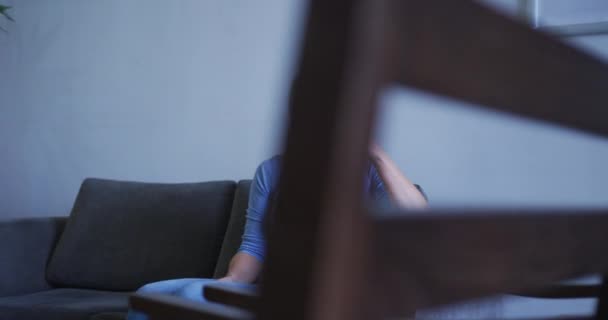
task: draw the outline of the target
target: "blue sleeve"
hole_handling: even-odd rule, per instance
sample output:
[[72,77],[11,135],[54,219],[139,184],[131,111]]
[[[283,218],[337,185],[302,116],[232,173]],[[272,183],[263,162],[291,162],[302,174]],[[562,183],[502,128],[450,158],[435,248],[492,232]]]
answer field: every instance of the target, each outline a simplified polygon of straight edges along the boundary
[[248,208],[246,214],[246,222],[241,245],[238,251],[246,253],[262,261],[264,260],[265,248],[265,241],[262,230],[262,222],[268,206],[272,187],[271,182],[273,179],[273,169],[270,161],[265,161],[256,170],[251,186],[248,203]]
[[371,199],[375,202],[384,206],[390,206],[390,199],[385,189],[384,184],[377,171],[374,165],[370,165],[369,173],[370,189],[370,193]]
[[[377,203],[383,206],[390,206],[391,204],[390,198],[387,193],[382,180],[374,165],[371,165],[370,168],[369,181],[370,179],[370,191],[371,199]],[[427,201],[428,201],[428,198],[422,187],[417,184],[413,184]]]

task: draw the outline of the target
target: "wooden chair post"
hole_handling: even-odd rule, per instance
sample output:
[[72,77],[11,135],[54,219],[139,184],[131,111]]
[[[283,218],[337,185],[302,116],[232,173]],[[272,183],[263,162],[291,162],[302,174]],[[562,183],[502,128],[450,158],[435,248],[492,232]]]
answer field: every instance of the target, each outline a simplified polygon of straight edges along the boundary
[[604,275],[602,283],[598,297],[598,302],[596,307],[595,316],[596,320],[604,319],[608,319],[608,276]]
[[362,209],[361,195],[370,134],[374,116],[376,96],[382,83],[386,82],[388,72],[385,62],[386,1],[340,1],[311,1],[299,69],[292,87],[290,99],[290,122],[285,149],[275,225],[269,235],[267,264],[263,277],[260,319],[358,319],[365,313],[363,299],[366,284],[368,244],[366,217]]

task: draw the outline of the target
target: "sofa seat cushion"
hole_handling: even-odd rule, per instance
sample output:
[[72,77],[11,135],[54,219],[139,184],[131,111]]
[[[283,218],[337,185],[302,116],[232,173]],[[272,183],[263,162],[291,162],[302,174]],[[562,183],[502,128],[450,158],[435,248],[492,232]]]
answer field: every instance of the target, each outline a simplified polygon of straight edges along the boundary
[[81,289],[53,289],[46,291],[24,295],[5,297],[0,298],[0,320],[15,320],[19,319],[28,320],[57,320],[88,319],[93,315],[103,312],[125,312],[128,308],[128,298],[131,292],[116,292]]
[[133,291],[147,283],[174,278],[212,278],[229,217],[236,185],[234,181],[171,184],[131,182],[95,179],[86,179],[82,185],[63,233],[51,258],[47,272],[47,280],[57,287],[80,288],[117,291]]

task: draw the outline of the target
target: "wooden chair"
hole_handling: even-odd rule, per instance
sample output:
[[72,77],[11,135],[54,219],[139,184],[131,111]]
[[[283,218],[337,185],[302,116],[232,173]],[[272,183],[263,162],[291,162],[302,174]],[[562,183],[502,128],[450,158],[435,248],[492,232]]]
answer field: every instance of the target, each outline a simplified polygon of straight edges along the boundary
[[[276,220],[268,235],[268,252],[260,294],[211,288],[206,294],[209,298],[236,306],[220,310],[202,305],[186,305],[171,298],[137,294],[130,299],[133,307],[147,312],[155,319],[376,319],[409,315],[418,309],[435,307],[499,293],[537,290],[561,280],[587,274],[604,274],[608,268],[608,210],[549,208],[542,210],[469,209],[413,211],[392,214],[368,213],[360,201],[361,181],[376,112],[377,95],[387,85],[400,84],[463,100],[483,107],[568,127],[603,136],[608,136],[608,67],[602,62],[469,0],[311,0],[298,71],[291,89],[289,129],[287,133]],[[601,288],[557,287],[548,295],[600,295],[596,319],[607,319],[607,290],[605,282]]]

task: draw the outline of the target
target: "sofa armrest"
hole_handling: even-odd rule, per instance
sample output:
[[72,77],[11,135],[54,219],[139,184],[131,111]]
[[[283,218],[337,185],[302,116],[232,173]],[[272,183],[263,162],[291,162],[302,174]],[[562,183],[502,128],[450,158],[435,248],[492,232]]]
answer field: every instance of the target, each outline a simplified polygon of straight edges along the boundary
[[46,266],[56,242],[62,232],[66,219],[62,217],[42,217],[38,218],[24,218],[0,221],[0,297],[9,295],[22,294],[48,289],[49,285],[45,279]]

